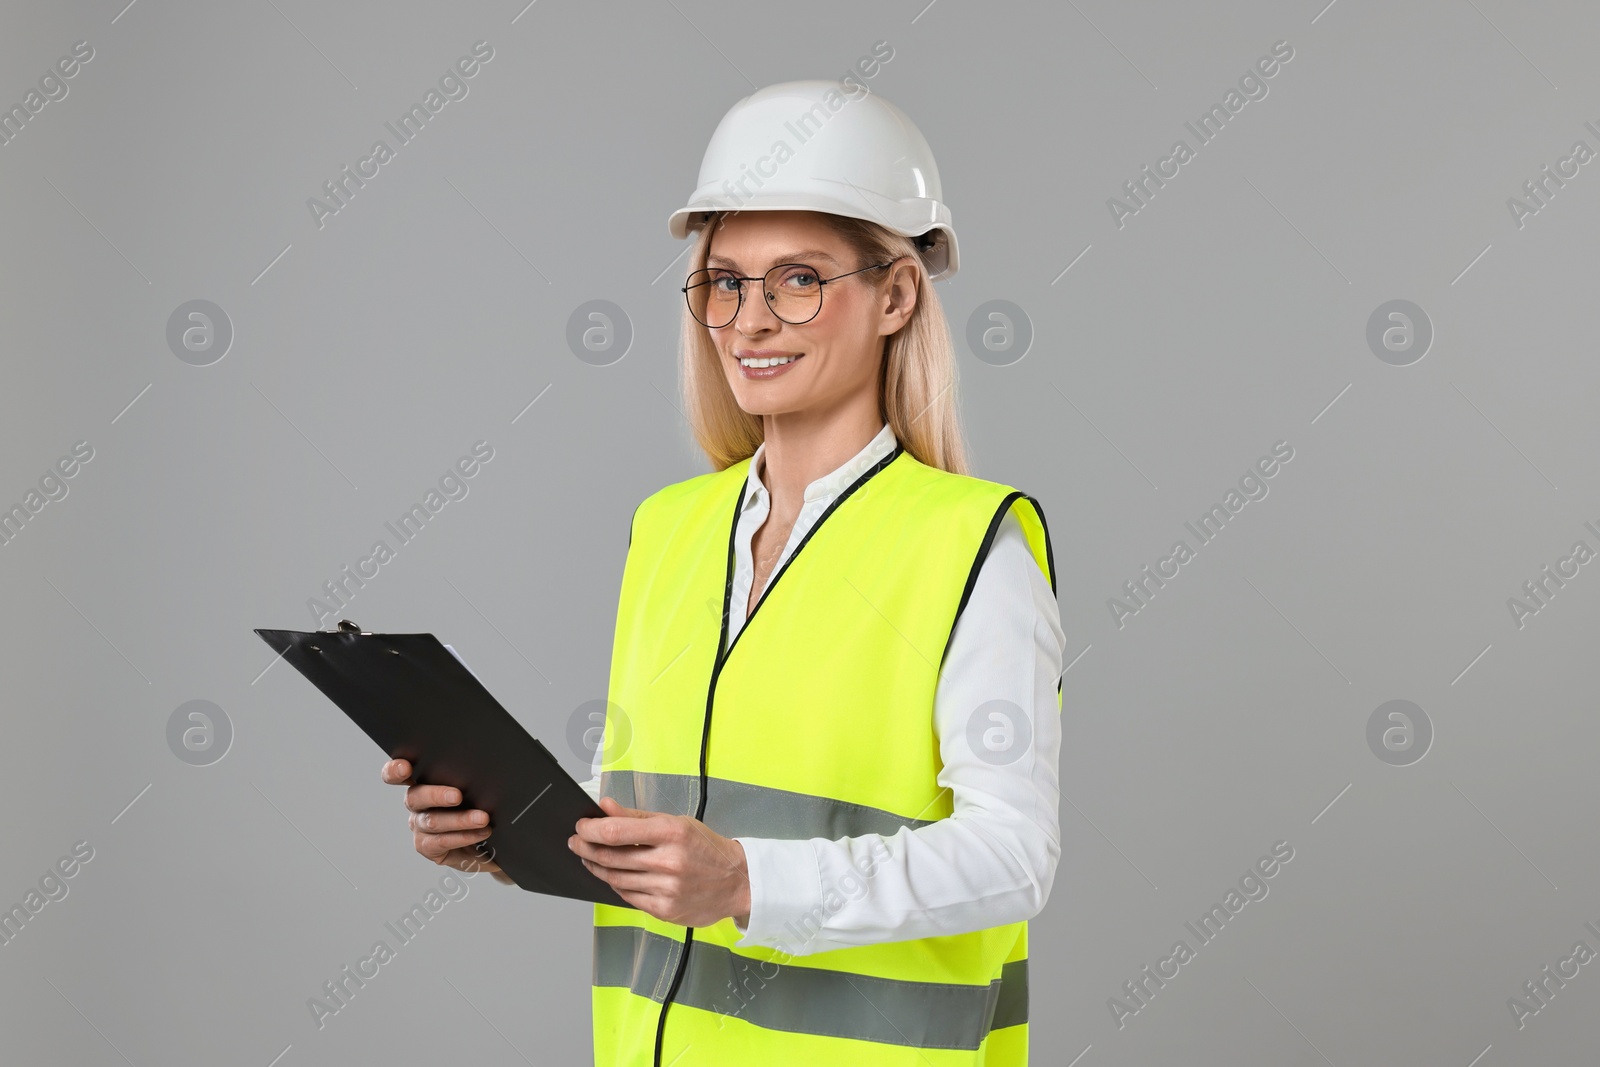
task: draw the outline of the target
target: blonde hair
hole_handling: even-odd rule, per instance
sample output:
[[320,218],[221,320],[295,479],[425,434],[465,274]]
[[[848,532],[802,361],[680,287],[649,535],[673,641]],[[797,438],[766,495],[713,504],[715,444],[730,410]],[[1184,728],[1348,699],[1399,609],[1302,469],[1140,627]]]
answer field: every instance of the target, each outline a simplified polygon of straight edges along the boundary
[[[870,221],[819,212],[864,264],[911,256],[919,279],[916,305],[907,323],[887,339],[878,387],[880,413],[904,449],[923,464],[961,475],[970,473],[957,393],[957,364],[946,318],[913,240]],[[765,437],[762,418],[744,411],[734,397],[708,329],[683,307],[680,347],[680,382],[685,411],[696,442],[717,472],[753,455]],[[724,215],[715,211],[697,236],[688,271],[704,268],[712,236]],[[870,275],[857,276],[864,283]]]

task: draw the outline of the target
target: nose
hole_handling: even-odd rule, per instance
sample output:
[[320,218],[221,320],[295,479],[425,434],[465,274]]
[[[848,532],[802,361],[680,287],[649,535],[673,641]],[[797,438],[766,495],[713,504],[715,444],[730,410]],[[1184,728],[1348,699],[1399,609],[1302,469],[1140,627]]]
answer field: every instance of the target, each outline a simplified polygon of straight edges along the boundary
[[733,323],[742,334],[751,335],[777,328],[783,323],[772,310],[767,301],[764,281],[744,282],[744,296],[741,302]]

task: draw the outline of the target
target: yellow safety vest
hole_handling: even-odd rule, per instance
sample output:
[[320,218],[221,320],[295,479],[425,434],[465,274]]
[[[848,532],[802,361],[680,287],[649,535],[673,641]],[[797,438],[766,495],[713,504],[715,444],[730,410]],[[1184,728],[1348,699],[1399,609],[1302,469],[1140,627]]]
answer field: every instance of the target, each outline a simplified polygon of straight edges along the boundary
[[[616,711],[606,717],[600,791],[631,807],[694,816],[721,835],[826,840],[925,826],[953,813],[951,793],[936,782],[942,763],[932,710],[947,643],[1005,512],[1015,509],[1033,554],[1055,588],[1053,559],[1042,510],[1035,499],[1008,486],[921,464],[902,445],[840,493],[772,579],[743,629],[727,644],[735,530],[750,460],[660,489],[636,508],[621,588],[608,697]],[[731,918],[691,930],[635,909],[595,903],[592,1002],[596,1067],[695,1067],[701,1065],[840,1067],[1014,1067],[1028,1060],[1027,921],[956,934],[808,952],[799,948],[828,918],[826,909],[795,927],[790,949],[734,946],[741,937]],[[837,909],[858,886],[825,886],[825,908]]]

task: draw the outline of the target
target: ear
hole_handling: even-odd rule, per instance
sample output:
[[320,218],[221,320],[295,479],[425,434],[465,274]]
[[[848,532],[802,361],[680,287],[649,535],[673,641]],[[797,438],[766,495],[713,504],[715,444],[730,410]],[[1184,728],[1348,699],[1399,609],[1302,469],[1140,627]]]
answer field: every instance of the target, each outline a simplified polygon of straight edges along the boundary
[[909,321],[919,297],[919,276],[915,265],[910,260],[902,260],[890,267],[890,282],[887,292],[888,301],[880,325],[879,336],[888,336],[898,331]]

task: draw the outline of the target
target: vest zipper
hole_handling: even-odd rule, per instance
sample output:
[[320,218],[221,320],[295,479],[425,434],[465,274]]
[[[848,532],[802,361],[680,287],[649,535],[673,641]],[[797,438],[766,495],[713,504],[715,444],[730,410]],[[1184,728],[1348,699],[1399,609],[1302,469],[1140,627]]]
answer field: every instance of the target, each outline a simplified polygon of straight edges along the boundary
[[[743,484],[736,496],[732,523],[729,532],[725,569],[725,583],[718,651],[709,685],[703,722],[699,761],[699,792],[694,819],[702,820],[707,800],[707,747],[716,684],[731,649],[727,642],[736,536],[739,518],[745,499]],[[841,492],[810,528],[780,569],[769,580],[754,610],[750,612],[740,632],[742,634],[779,580],[810,539],[834,511],[867,480],[886,467],[904,451],[904,445],[898,442],[893,451],[870,468]],[[662,1046],[666,1014],[683,976],[693,939],[694,928],[686,926],[683,948],[658,1014],[653,1056],[653,1067],[661,1067]]]

